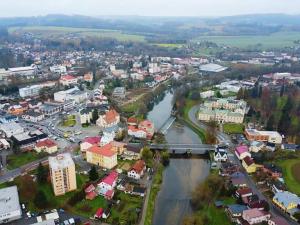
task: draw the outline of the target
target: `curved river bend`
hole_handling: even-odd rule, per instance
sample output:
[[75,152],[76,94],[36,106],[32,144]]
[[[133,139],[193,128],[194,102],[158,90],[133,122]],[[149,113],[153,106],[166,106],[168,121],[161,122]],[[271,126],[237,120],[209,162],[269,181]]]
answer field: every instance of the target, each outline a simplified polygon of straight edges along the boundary
[[[156,199],[156,206],[153,221],[153,225],[181,225],[183,218],[187,215],[191,214],[192,210],[190,204],[191,193],[199,182],[203,181],[208,175],[210,170],[209,161],[204,159],[170,159],[170,165],[164,170],[163,177],[163,182],[161,186],[161,189]],[[156,128],[159,128],[167,121],[171,114],[173,94],[169,92],[167,92],[163,100],[155,106],[148,114],[148,119],[154,122]],[[166,139],[169,143],[181,143],[194,144],[201,143],[201,141],[197,135],[190,129],[184,126],[178,126],[178,124],[174,123],[167,132]]]

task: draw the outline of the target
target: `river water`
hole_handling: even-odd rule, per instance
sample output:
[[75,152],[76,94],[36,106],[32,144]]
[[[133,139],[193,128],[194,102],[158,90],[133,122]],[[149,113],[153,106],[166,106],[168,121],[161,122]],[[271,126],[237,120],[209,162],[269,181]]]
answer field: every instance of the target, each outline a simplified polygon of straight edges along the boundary
[[[161,189],[156,199],[156,206],[153,221],[153,225],[180,225],[184,217],[192,213],[190,202],[191,194],[197,184],[204,180],[208,176],[210,168],[208,160],[202,159],[171,159],[168,167],[164,170],[163,177],[163,182],[161,186]],[[154,107],[148,114],[148,119],[154,122],[156,129],[159,129],[167,121],[171,114],[173,94],[168,91],[162,101],[156,105]],[[194,144],[201,143],[201,141],[197,135],[193,131],[187,127],[180,125],[175,122],[168,131],[166,135],[166,140],[170,143],[179,143]]]

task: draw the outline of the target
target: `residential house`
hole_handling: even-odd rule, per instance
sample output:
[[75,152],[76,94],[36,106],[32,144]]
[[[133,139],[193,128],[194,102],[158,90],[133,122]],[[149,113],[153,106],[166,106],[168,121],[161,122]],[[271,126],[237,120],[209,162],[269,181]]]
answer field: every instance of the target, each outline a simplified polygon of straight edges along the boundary
[[134,186],[132,191],[132,195],[136,195],[142,197],[144,197],[145,196],[146,188],[138,186]]
[[141,154],[143,147],[141,144],[133,144],[129,143],[128,145],[127,143],[126,149],[123,154],[122,157],[127,160],[139,160],[141,158]]
[[235,195],[237,196],[235,197],[242,198],[249,197],[253,195],[252,189],[250,188],[241,188],[237,190]]
[[120,115],[115,111],[117,110],[112,109],[110,110],[104,114],[99,116],[98,121],[97,119],[96,123],[99,127],[104,128],[111,127],[118,124],[120,121]]
[[113,146],[110,143],[100,147],[96,145],[95,145],[91,147],[86,150],[86,158],[89,163],[100,166],[105,168],[110,169],[114,168],[117,164],[117,153],[112,150]]
[[247,157],[251,157],[251,153],[248,150],[248,146],[244,145],[243,145],[236,147],[235,153],[238,158],[238,159],[242,160]]
[[265,163],[262,168],[262,170],[273,178],[277,178],[275,179],[282,177],[282,169],[274,164],[269,163]]
[[86,150],[95,145],[100,145],[100,143],[101,137],[97,136],[93,137],[86,137],[80,144],[80,148],[81,152],[85,154]]
[[267,222],[271,217],[271,214],[267,212],[259,210],[255,208],[253,209],[244,210],[242,214],[242,218],[246,221],[251,225],[254,224],[258,224],[263,222]]
[[118,154],[118,155],[122,155],[126,149],[126,144],[122,142],[114,141],[110,142],[110,143],[112,146],[112,150]]
[[77,78],[71,75],[62,75],[59,81],[63,86],[66,86],[73,85],[77,84],[78,80]]
[[287,191],[282,191],[284,192],[279,192],[275,193],[274,197],[273,198],[273,203],[280,208],[285,212],[288,212],[296,208],[297,208],[300,203],[300,199],[297,195]]
[[230,175],[230,181],[232,185],[239,188],[243,187],[247,187],[247,181],[244,174],[240,172],[236,172]]
[[53,140],[49,139],[43,139],[45,140],[38,141],[35,145],[35,151],[39,153],[41,152],[45,152],[49,154],[50,154],[54,153],[58,151],[58,147],[56,143]]
[[137,118],[131,117],[127,119],[127,122],[128,126],[138,126],[138,122]]
[[86,83],[87,82],[92,83],[93,81],[93,73],[91,72],[84,74],[83,79]]
[[149,138],[150,140],[153,136],[155,131],[154,125],[151,121],[147,120],[143,120],[145,121],[141,121],[138,126],[138,127],[140,130],[144,130],[146,132],[148,140]]
[[134,126],[128,126],[128,135],[133,137],[135,138],[142,139],[146,139],[147,137],[147,133],[145,131],[138,128]]
[[250,144],[250,145],[249,149],[251,153],[252,152],[256,153],[262,150],[264,150],[262,149],[266,146],[265,145],[263,142],[257,141],[252,141]]
[[128,177],[139,180],[144,174],[144,173],[146,169],[146,162],[145,164],[144,160],[138,160],[138,161],[134,163],[134,164],[128,172],[128,174],[127,172]]
[[248,209],[247,206],[238,204],[231,204],[226,207],[226,212],[229,217],[230,219],[231,217],[231,221],[235,223],[237,222],[237,218],[240,218],[242,215],[243,211]]
[[214,152],[214,161],[221,162],[225,162],[229,159],[228,158],[227,148],[220,147],[216,147],[215,151]]
[[112,198],[114,195],[114,188],[115,188],[117,184],[118,174],[116,171],[111,171],[109,175],[103,178],[97,185],[97,189],[98,193],[108,199],[112,199]]
[[95,199],[97,195],[96,191],[96,187],[92,184],[88,185],[85,189],[86,197],[87,200],[91,200]]
[[256,172],[257,166],[254,161],[253,159],[248,156],[246,157],[242,160],[242,164],[245,169],[249,174],[252,173]]

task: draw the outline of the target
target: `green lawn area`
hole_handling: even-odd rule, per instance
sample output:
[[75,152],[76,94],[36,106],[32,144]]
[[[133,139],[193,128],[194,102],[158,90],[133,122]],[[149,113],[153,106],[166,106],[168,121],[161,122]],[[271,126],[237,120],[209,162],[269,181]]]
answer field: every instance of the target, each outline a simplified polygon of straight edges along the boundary
[[155,202],[158,192],[159,192],[162,181],[163,172],[164,168],[162,164],[159,164],[159,166],[153,178],[153,181],[152,186],[150,192],[149,200],[146,213],[145,221],[144,225],[152,225],[153,216],[155,207]]
[[210,225],[221,225],[219,224],[226,225],[230,225],[234,224],[230,222],[230,220],[226,214],[224,209],[222,208],[216,208],[215,206],[209,205],[211,206],[208,206],[206,213],[208,217],[210,220]]
[[9,155],[7,158],[7,169],[11,170],[14,169],[18,168],[24,165],[47,156],[47,154],[45,153],[27,152],[24,153],[16,154]]
[[300,168],[300,159],[298,158],[296,159],[289,159],[282,161],[280,160],[279,159],[277,164],[283,169],[283,176],[285,181],[286,187],[287,185],[288,190],[298,195],[300,195],[300,172],[299,174]]
[[29,32],[33,33],[37,36],[43,38],[57,38],[62,36],[63,35],[73,34],[82,37],[94,37],[102,39],[105,38],[111,38],[115,39],[119,41],[125,41],[144,42],[146,38],[142,35],[131,34],[125,33],[119,30],[98,29],[82,28],[63,27],[51,26],[27,26],[25,27],[10,27],[9,29],[9,33],[16,33]]
[[242,124],[226,123],[227,124],[223,124],[223,129],[225,133],[230,134],[240,134],[244,132],[244,125]]
[[260,35],[238,36],[202,36],[195,39],[195,41],[210,41],[219,44],[227,45],[232,47],[245,48],[246,48],[260,44],[262,49],[275,48],[281,48],[285,47],[294,46],[294,41],[299,40],[300,38],[300,32],[280,32],[269,35]]
[[161,47],[170,48],[181,48],[185,45],[183,44],[178,44],[164,43],[161,43],[157,44],[153,44],[153,45]]
[[74,115],[71,115],[67,116],[64,120],[63,118],[62,125],[62,126],[67,127],[71,127],[76,125],[76,116]]
[[138,102],[134,102],[132,103],[126,104],[122,106],[122,111],[125,113],[134,113],[139,109],[139,105]]
[[121,224],[127,224],[129,211],[134,211],[134,213],[136,209],[142,209],[143,199],[142,197],[135,196],[129,195],[119,191],[116,191],[116,199],[120,199],[120,203],[118,205],[114,205],[111,212],[111,216],[108,218],[107,222],[111,224],[115,224],[112,222],[117,221]]

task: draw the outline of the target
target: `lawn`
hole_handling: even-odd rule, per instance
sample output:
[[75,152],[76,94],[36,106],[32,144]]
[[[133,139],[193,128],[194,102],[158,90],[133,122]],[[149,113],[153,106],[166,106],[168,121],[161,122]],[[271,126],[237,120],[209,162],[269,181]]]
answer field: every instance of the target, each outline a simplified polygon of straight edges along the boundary
[[153,44],[153,45],[161,47],[170,48],[181,48],[185,45],[183,44],[179,44],[165,43],[161,43],[157,44]]
[[244,131],[244,125],[242,124],[226,123],[227,124],[223,124],[223,131],[228,134],[242,134]]
[[9,155],[7,158],[7,169],[11,170],[14,169],[18,168],[24,165],[32,162],[42,158],[48,155],[45,153],[39,153],[39,154],[35,152],[23,152],[25,153],[15,154]]
[[300,195],[300,173],[299,175],[300,167],[300,159],[298,158],[296,159],[290,159],[282,161],[279,161],[278,164],[283,170],[283,176],[288,190],[298,195]]
[[37,36],[43,38],[61,38],[62,35],[75,35],[81,37],[94,37],[102,39],[105,38],[111,38],[115,39],[119,41],[126,41],[143,42],[145,41],[145,37],[143,35],[139,35],[123,33],[122,31],[118,30],[99,29],[81,28],[64,27],[48,26],[28,26],[24,27],[10,27],[9,29],[9,33],[16,33],[29,32],[33,33]]
[[202,36],[195,39],[195,41],[210,41],[219,44],[227,45],[233,47],[244,48],[248,48],[252,46],[259,45],[260,45],[262,49],[275,48],[281,48],[285,47],[294,46],[294,41],[299,40],[300,38],[300,32],[280,32],[269,35],[260,35],[238,36]]
[[67,127],[72,127],[76,125],[76,116],[74,115],[71,115],[67,116],[64,120],[63,118],[62,125],[62,126]]

